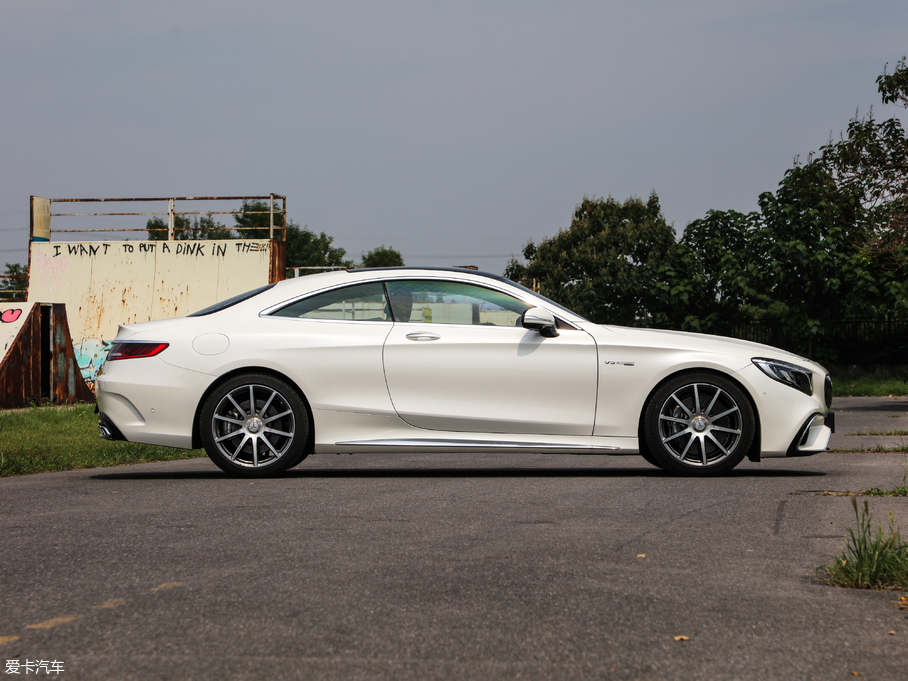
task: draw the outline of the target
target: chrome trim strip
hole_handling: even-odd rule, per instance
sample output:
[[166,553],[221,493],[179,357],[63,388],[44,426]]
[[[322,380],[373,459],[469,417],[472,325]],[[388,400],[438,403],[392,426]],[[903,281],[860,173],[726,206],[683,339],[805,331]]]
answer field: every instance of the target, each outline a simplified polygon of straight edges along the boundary
[[587,445],[544,443],[536,442],[487,441],[479,440],[452,440],[430,439],[377,439],[372,440],[337,442],[336,446],[371,446],[394,447],[424,447],[439,448],[443,447],[482,448],[513,448],[587,450],[591,449],[610,450],[620,450],[620,447],[591,444]]
[[822,415],[818,414],[813,414],[808,420],[802,427],[801,436],[798,442],[798,448],[799,450],[806,444],[810,429],[814,422]]

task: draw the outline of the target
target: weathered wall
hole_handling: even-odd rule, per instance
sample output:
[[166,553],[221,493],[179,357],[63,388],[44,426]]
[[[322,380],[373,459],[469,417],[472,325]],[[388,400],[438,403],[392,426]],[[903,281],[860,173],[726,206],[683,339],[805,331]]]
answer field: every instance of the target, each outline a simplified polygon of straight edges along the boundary
[[119,325],[182,316],[222,300],[273,281],[280,267],[275,265],[275,256],[281,244],[266,240],[210,240],[206,241],[32,242],[28,300],[65,303],[75,351],[84,379],[93,381]]

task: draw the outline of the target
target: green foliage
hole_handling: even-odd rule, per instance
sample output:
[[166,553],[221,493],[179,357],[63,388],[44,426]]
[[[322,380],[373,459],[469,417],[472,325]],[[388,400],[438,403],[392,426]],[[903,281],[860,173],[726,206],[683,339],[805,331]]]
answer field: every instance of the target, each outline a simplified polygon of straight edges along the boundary
[[98,438],[97,419],[93,404],[81,404],[69,407],[40,407],[17,411],[0,411],[0,476],[6,476],[188,458],[204,456],[203,450],[185,450],[123,442],[108,442]]
[[[324,233],[316,234],[305,227],[301,227],[292,220],[288,220],[285,234],[287,267],[353,267],[353,261],[345,259],[346,250],[332,246],[333,238]],[[269,239],[270,225],[270,207],[268,201],[243,201],[242,208],[243,213],[234,215],[237,235],[244,239]],[[280,238],[279,216],[275,215],[275,238]]]
[[[223,224],[218,222],[210,214],[205,216],[195,216],[191,218],[180,215],[174,215],[174,239],[179,240],[199,240],[230,239],[234,238],[233,232]],[[146,229],[148,233],[148,241],[168,241],[168,223],[159,216],[155,216],[146,222]]]
[[[875,256],[883,256],[878,264],[882,268],[891,270],[908,262],[908,140],[899,119],[893,118],[878,122],[871,112],[863,118],[856,117],[849,123],[847,133],[837,142],[831,142],[821,149],[820,162],[825,165],[840,187],[857,197],[861,210],[858,222],[864,230],[866,250]],[[903,56],[892,75],[885,72],[877,78],[878,90],[884,104],[895,103],[908,109],[908,66]]]
[[404,261],[401,254],[393,248],[382,245],[362,254],[362,258],[361,267],[367,268],[372,267],[387,267],[404,266]]
[[[269,202],[258,200],[244,200],[241,209],[242,213],[234,214],[235,228],[239,239],[271,239],[271,207]],[[274,238],[280,239],[283,226],[283,216],[275,211],[274,220]],[[288,219],[288,228],[291,223]]]
[[887,532],[880,525],[874,535],[871,528],[872,520],[868,502],[864,502],[863,509],[859,511],[856,498],[852,498],[858,529],[848,528],[849,538],[843,553],[835,557],[833,562],[817,568],[818,575],[824,583],[834,586],[868,589],[899,589],[908,590],[908,544],[902,541],[899,533],[895,528],[892,514],[889,515],[889,527]]
[[503,276],[515,282],[525,282],[528,278],[526,274],[526,266],[514,258],[511,258],[506,265]]
[[859,494],[862,496],[871,496],[890,497],[897,496],[901,497],[908,496],[908,485],[900,485],[890,489],[884,489],[876,487],[864,490]]
[[[28,284],[28,267],[24,265],[13,263],[6,263],[6,269],[4,273],[8,278],[0,279],[0,298],[5,301],[25,301]],[[22,291],[17,293],[3,293],[7,291]]]
[[[653,193],[647,202],[634,197],[621,204],[616,199],[584,199],[575,211],[571,226],[537,245],[530,241],[523,250],[527,263],[522,278],[534,278],[539,281],[540,292],[575,310],[593,321],[625,325],[664,325],[670,317],[666,302],[672,294],[672,287],[660,288],[656,285],[677,270],[677,246],[672,228],[663,218],[657,195]],[[509,267],[509,276],[518,276],[517,267]]]
[[306,227],[302,227],[292,222],[288,222],[286,242],[287,252],[287,267],[354,267],[353,261],[345,259],[346,251],[342,248],[336,248],[332,246],[333,238],[322,232],[317,235]]

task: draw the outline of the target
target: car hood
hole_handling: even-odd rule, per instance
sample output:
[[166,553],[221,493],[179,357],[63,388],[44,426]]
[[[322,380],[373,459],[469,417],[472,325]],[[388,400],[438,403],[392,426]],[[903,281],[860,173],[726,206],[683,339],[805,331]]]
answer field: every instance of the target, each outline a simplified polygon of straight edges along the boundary
[[776,347],[740,339],[699,333],[606,325],[596,325],[599,333],[617,334],[640,346],[711,352],[739,356],[743,359],[751,359],[755,357],[764,357],[789,362],[803,366],[825,371],[820,365],[806,358]]

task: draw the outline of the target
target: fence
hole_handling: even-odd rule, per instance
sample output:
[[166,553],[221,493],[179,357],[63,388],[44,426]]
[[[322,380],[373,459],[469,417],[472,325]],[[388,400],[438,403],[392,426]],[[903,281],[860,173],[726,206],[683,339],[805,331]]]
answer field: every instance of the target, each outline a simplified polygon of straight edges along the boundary
[[[66,198],[50,199],[34,196],[30,197],[30,213],[31,217],[30,232],[31,240],[46,241],[50,239],[52,217],[147,216],[168,217],[167,228],[150,228],[146,226],[123,229],[99,229],[95,227],[75,229],[53,229],[54,233],[138,232],[167,231],[167,240],[174,240],[176,231],[181,230],[175,226],[175,216],[269,214],[269,223],[267,227],[248,227],[255,230],[268,230],[268,238],[273,239],[275,230],[279,230],[284,238],[286,234],[287,200],[285,196],[272,193],[268,195],[250,196],[240,196],[125,198]],[[91,204],[98,203],[160,203],[167,202],[167,212],[157,211],[56,213],[52,213],[52,205],[63,203]],[[232,202],[246,200],[268,202],[268,211],[231,210],[177,211],[175,207],[177,201]],[[204,231],[220,229],[218,227],[200,228]],[[275,216],[279,217],[280,223],[275,224]],[[279,206],[274,205],[276,200],[281,202]]]
[[864,365],[908,365],[908,320],[887,316],[878,318],[856,318],[839,320],[828,325],[824,332],[814,337],[809,343],[801,339],[790,339],[779,325],[754,321],[739,324],[728,329],[725,335],[778,347],[825,362],[841,365],[851,364]]

